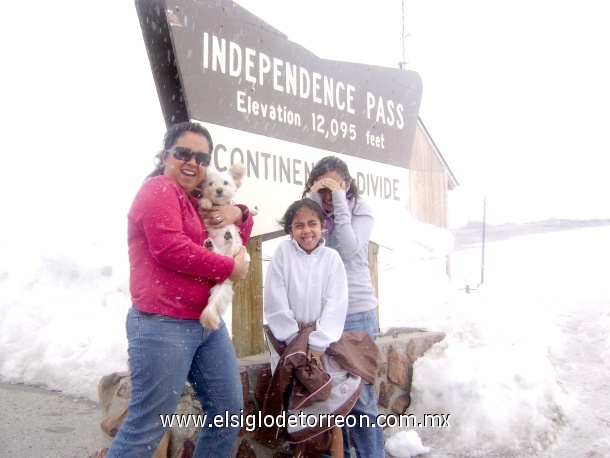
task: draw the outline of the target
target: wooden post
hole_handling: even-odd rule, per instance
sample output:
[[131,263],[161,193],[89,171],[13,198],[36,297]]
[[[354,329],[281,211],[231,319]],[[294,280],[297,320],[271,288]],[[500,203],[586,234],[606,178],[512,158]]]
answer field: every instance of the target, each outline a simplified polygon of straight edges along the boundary
[[235,285],[232,312],[232,328],[233,342],[238,358],[264,353],[265,347],[263,333],[263,283],[262,260],[262,236],[251,237],[247,249],[251,259],[249,271],[246,279]]
[[[368,253],[368,260],[372,283],[375,290],[375,295],[378,299],[379,297],[378,272],[378,264],[377,255],[379,251],[379,245],[374,242],[369,242]],[[379,306],[377,309],[377,317],[379,323]]]

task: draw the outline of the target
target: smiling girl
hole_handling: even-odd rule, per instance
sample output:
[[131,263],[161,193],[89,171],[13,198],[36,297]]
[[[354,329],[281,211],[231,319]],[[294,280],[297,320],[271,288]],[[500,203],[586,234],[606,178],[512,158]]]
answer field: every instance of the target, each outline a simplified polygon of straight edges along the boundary
[[[307,359],[320,361],[322,355],[330,345],[341,338],[348,305],[347,280],[345,268],[337,251],[325,247],[325,242],[321,235],[324,228],[324,213],[318,204],[308,199],[302,199],[291,204],[280,223],[291,238],[280,243],[272,258],[266,274],[264,293],[264,314],[274,338],[289,345],[298,334],[302,326],[314,322],[315,328],[308,337]],[[340,428],[334,427],[332,431],[331,456],[343,456],[343,444]],[[272,351],[271,366],[274,372],[280,356],[276,352]]]

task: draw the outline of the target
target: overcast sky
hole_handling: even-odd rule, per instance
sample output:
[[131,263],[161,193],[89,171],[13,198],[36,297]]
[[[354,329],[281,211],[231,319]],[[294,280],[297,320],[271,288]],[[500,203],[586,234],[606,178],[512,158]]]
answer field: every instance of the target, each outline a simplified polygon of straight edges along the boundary
[[[610,33],[604,1],[573,1],[404,0],[406,37],[403,41],[402,0],[366,2],[338,1],[242,0],[241,5],[320,57],[393,67],[405,59],[408,69],[419,72],[424,85],[420,116],[461,185],[452,193],[452,224],[481,215],[483,196],[487,196],[488,221],[531,221],[552,217],[585,218],[609,218],[607,167],[610,141],[606,132],[610,123],[610,65],[606,56]],[[3,214],[9,213],[17,223],[3,228],[18,235],[39,234],[41,221],[47,234],[59,233],[77,236],[92,232],[124,231],[124,216],[143,177],[148,173],[165,129],[133,1],[111,0],[97,4],[70,0],[57,4],[36,0],[22,3],[0,31],[5,44],[1,109],[5,158],[0,177]],[[114,222],[111,229],[81,212],[83,207],[98,208],[105,221]]]
[[[424,83],[420,116],[460,184],[454,209],[476,214],[482,212],[482,197],[487,196],[488,219],[527,221],[556,217],[581,218],[610,217],[610,188],[605,177],[610,147],[607,131],[610,120],[610,61],[605,57],[610,36],[606,21],[608,10],[605,2],[588,0],[583,2],[540,0],[494,1],[482,0],[380,0],[364,2],[314,0],[306,3],[282,0],[241,0],[240,4],[321,57],[395,67],[403,60],[408,62],[406,67],[419,73]],[[403,4],[405,18],[403,39]]]

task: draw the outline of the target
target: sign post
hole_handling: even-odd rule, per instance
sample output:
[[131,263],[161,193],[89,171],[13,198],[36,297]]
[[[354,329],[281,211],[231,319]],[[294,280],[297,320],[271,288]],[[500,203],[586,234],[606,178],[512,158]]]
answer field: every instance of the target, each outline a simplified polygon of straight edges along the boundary
[[[237,161],[246,164],[247,176],[238,194],[239,201],[251,207],[258,207],[253,234],[253,244],[261,243],[257,237],[278,232],[277,221],[291,202],[300,198],[308,175],[315,162],[327,155],[336,155],[348,163],[360,192],[374,205],[375,200],[406,203],[408,196],[408,171],[422,93],[422,83],[418,74],[412,71],[321,59],[235,3],[227,0],[136,0],[136,6],[166,124],[188,121],[201,122],[209,128],[215,143],[213,167],[222,171]],[[261,297],[261,316],[258,325],[262,324],[262,295],[252,291],[252,297]]]

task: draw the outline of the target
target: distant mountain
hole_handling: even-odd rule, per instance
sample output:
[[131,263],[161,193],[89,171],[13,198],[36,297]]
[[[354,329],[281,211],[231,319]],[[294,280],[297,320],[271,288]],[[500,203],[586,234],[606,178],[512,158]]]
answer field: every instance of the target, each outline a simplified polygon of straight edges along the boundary
[[[522,223],[485,224],[485,242],[491,242],[505,240],[512,237],[541,233],[568,230],[575,230],[584,228],[599,227],[610,225],[610,219],[575,220],[569,219],[557,219],[554,218],[541,221]],[[483,223],[479,221],[470,221],[464,226],[459,228],[449,229],[454,236],[455,242],[454,251],[473,247],[481,244],[483,239]]]

